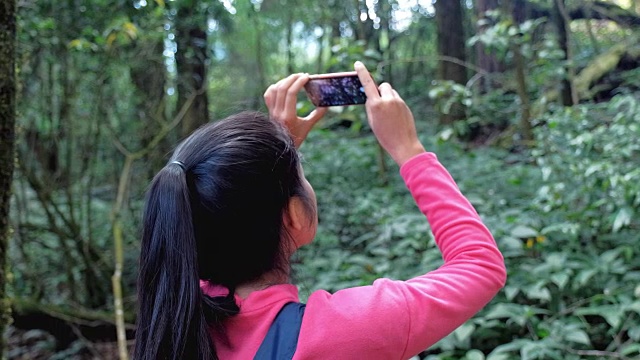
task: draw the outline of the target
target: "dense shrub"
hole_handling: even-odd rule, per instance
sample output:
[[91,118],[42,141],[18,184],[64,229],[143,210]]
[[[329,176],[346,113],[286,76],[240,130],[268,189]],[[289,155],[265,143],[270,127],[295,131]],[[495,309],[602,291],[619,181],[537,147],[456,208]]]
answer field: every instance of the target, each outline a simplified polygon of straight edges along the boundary
[[[607,105],[587,104],[551,112],[536,128],[536,146],[525,154],[515,154],[497,149],[465,150],[452,142],[436,144],[425,137],[425,141],[450,171],[492,231],[506,258],[509,276],[505,289],[482,312],[424,354],[429,359],[533,359],[632,358],[640,355],[640,259],[638,210],[640,203],[640,117],[638,101],[630,96],[619,96]],[[296,271],[304,295],[318,288],[331,290],[369,283],[377,277],[406,278],[435,268],[442,262],[423,217],[418,211],[393,166],[381,175],[377,159],[378,149],[372,136],[349,132],[320,132],[313,137],[305,151],[308,161],[306,171],[319,196],[320,228],[315,244],[303,250]],[[332,148],[330,154],[322,149]]]

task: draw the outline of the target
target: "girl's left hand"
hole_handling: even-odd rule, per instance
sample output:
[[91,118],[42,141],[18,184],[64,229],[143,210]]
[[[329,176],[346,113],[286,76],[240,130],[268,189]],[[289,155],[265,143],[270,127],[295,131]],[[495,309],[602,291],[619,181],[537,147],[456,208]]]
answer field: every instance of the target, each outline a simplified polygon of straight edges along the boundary
[[316,108],[307,117],[298,117],[296,108],[297,100],[297,95],[302,89],[309,79],[309,74],[293,74],[268,87],[264,95],[264,99],[269,112],[270,117],[284,125],[290,132],[294,141],[296,148],[299,148],[315,124],[325,115],[327,108]]

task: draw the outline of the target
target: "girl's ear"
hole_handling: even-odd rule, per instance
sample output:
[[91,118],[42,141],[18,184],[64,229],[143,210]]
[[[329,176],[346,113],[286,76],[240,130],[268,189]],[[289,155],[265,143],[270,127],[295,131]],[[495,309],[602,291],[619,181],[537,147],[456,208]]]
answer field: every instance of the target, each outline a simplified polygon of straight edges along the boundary
[[288,232],[292,236],[296,249],[310,242],[307,235],[310,224],[308,212],[302,199],[298,196],[294,196],[289,200],[288,209],[283,215],[283,222]]
[[293,196],[289,201],[288,206],[288,211],[284,215],[285,219],[284,220],[285,224],[289,230],[296,230],[298,231],[302,230],[306,221],[306,215],[304,205],[301,199],[297,196]]

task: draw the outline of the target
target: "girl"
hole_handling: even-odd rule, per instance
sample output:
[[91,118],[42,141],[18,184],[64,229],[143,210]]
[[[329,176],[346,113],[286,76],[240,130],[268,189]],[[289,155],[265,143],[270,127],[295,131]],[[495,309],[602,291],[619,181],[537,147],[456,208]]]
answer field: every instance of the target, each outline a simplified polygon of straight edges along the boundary
[[[299,302],[297,288],[289,282],[289,259],[297,249],[313,240],[317,226],[315,193],[303,174],[297,149],[327,109],[317,109],[306,118],[296,116],[296,96],[308,79],[307,74],[294,74],[269,87],[264,96],[271,119],[256,113],[242,113],[202,127],[178,146],[169,162],[155,177],[148,191],[144,214],[138,292],[139,306],[134,359],[253,359],[282,308],[287,304]],[[424,350],[451,332],[487,304],[505,283],[506,275],[503,259],[490,233],[434,154],[425,151],[417,136],[412,113],[391,85],[384,83],[377,87],[363,64],[356,61],[355,68],[367,94],[366,111],[370,125],[380,144],[400,167],[400,173],[421,211],[426,215],[445,263],[436,270],[406,281],[379,279],[369,286],[344,289],[333,294],[318,290],[309,297],[299,329],[293,329],[298,337],[291,351],[293,359],[408,359]]]

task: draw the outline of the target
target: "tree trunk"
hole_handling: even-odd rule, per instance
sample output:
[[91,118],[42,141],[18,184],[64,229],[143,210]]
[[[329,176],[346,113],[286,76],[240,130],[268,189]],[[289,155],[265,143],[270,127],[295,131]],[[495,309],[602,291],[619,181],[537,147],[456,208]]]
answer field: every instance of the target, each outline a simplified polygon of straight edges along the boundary
[[194,93],[198,95],[185,115],[182,125],[181,136],[185,137],[202,125],[209,122],[207,88],[207,77],[206,64],[208,57],[207,35],[205,30],[207,18],[197,13],[197,6],[194,4],[188,7],[183,6],[178,9],[175,21],[176,25],[176,33],[177,51],[176,56],[178,99],[177,109],[181,109],[186,100]]
[[251,104],[251,108],[255,109],[259,108],[262,103],[262,98],[261,96],[267,84],[266,73],[265,75],[264,57],[263,53],[264,53],[262,26],[259,19],[256,14],[256,25],[259,31],[256,31],[255,36],[256,61],[256,65],[257,83],[255,89],[256,94],[252,97],[254,102]]
[[[510,47],[513,54],[513,58],[515,69],[516,84],[518,96],[520,100],[520,134],[525,145],[530,145],[533,138],[532,126],[530,121],[531,117],[531,109],[527,86],[525,71],[526,63],[525,59],[522,53],[522,48],[521,44],[517,42],[513,42]],[[510,15],[515,27],[519,24],[514,17],[513,3],[509,0],[504,0],[502,6],[505,13]]]
[[[9,228],[9,220],[10,198],[15,159],[14,149],[15,139],[15,102],[16,88],[15,65],[16,21],[15,13],[16,5],[15,0],[0,0],[0,334],[4,334],[6,327],[11,320],[9,300],[6,295],[7,267],[7,256],[10,233]],[[5,351],[4,337],[0,337],[0,355]]]
[[[488,73],[500,73],[504,71],[504,64],[500,62],[497,58],[488,52],[483,43],[479,41],[475,46],[477,60],[476,62],[478,67],[484,70]],[[476,0],[476,15],[479,21],[486,19],[485,13],[490,10],[494,10],[498,8],[498,0]],[[479,84],[483,92],[487,92],[493,88],[490,78],[485,77],[480,80]],[[488,26],[486,25],[477,25],[477,33],[479,34],[483,33]]]
[[360,0],[353,0],[354,8],[358,10],[357,17],[355,20],[354,32],[355,40],[366,40],[365,27],[365,26],[364,22],[360,20],[360,14],[363,10],[361,7],[362,5]]
[[520,124],[521,136],[525,143],[528,144],[533,140],[533,134],[530,120],[531,118],[531,112],[530,101],[527,89],[525,71],[525,60],[519,45],[515,45],[512,49],[514,56],[515,67],[517,88],[517,92],[520,99]]
[[294,74],[294,63],[293,39],[294,23],[293,11],[290,7],[287,12],[286,44],[287,48],[286,50],[287,58],[287,74]]
[[565,14],[564,0],[554,0],[553,17],[552,17],[558,32],[558,37],[559,47],[564,51],[564,59],[567,63],[566,68],[566,75],[561,83],[561,101],[564,106],[572,106],[578,100],[574,98],[574,91],[571,82],[573,78],[572,73],[572,66],[568,63],[571,61],[569,39],[569,35],[567,27],[568,23]]
[[511,10],[510,12],[513,17],[513,19],[516,23],[521,24],[525,22],[526,20],[530,18],[530,12],[529,5],[530,1],[524,0],[509,0],[511,3]]
[[[466,68],[459,63],[464,63],[466,59],[465,52],[465,44],[463,20],[462,8],[460,0],[438,0],[435,4],[438,41],[438,54],[443,57],[450,57],[459,60],[458,64],[450,61],[439,60],[438,79],[443,80],[449,80],[464,85],[467,80]],[[452,106],[449,114],[441,114],[440,118],[440,122],[446,124],[463,118],[464,114],[461,106]]]
[[[166,71],[162,53],[164,49],[162,39],[143,39],[137,43],[137,50],[133,55],[137,58],[131,59],[130,75],[135,88],[135,103],[137,119],[144,129],[141,140],[141,146],[146,147],[159,127],[166,122],[165,115],[165,93]],[[148,165],[148,174],[151,179],[158,169],[162,167],[167,160],[166,156],[170,151],[171,146],[168,141],[162,141],[157,148],[147,155],[145,160]],[[144,54],[143,58],[138,57]]]

